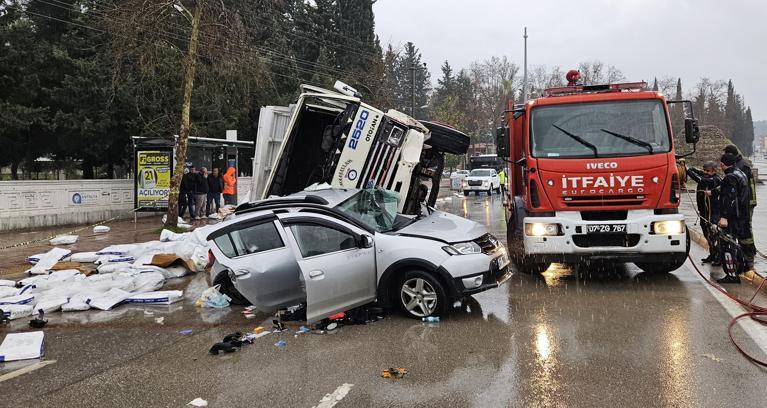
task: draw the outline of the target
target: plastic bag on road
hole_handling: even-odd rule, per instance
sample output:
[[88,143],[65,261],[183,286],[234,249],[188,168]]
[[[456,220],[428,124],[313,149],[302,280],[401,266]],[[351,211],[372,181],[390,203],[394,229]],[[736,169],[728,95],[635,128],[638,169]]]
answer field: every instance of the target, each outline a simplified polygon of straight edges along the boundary
[[200,297],[196,303],[199,306],[211,308],[227,308],[230,304],[231,298],[219,292],[220,285],[216,285],[203,291]]
[[76,243],[79,237],[78,235],[62,235],[54,238],[49,241],[50,244],[55,246],[58,245],[70,245]]
[[191,258],[192,262],[196,268],[196,272],[200,272],[204,271],[209,261],[208,256],[208,249],[203,247],[196,247]]
[[47,274],[50,269],[58,262],[63,259],[69,256],[71,250],[60,248],[53,248],[42,256],[41,256],[39,260],[33,267],[26,271],[29,274],[36,275],[43,274]]

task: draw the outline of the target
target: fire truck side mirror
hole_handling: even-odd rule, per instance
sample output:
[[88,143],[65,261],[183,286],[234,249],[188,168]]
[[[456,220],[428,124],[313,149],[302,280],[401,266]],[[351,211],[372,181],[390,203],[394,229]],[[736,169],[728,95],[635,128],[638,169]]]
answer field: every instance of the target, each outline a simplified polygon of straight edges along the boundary
[[692,118],[685,118],[685,139],[686,143],[690,144],[694,144],[698,142],[700,137],[700,133],[698,125],[697,120]]
[[509,158],[509,144],[510,140],[509,133],[509,128],[504,126],[496,129],[496,136],[495,140],[497,156],[504,158]]

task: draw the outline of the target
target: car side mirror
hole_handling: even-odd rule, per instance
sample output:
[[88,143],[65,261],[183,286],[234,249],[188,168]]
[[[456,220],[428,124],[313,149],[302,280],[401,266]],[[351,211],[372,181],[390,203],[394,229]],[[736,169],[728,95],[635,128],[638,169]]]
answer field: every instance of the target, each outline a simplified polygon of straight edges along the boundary
[[697,120],[692,118],[685,118],[685,139],[686,143],[690,144],[694,144],[698,142],[700,137],[700,131],[698,125]]
[[361,235],[358,240],[358,247],[361,248],[372,248],[374,244],[374,242],[372,236],[368,235]]
[[496,151],[498,156],[504,158],[509,158],[509,128],[504,126],[496,129],[496,139],[495,137]]

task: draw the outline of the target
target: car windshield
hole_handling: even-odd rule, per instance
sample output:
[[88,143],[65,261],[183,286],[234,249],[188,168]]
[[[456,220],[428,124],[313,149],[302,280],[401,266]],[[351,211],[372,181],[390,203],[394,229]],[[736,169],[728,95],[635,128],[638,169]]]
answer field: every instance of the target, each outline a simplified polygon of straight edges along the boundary
[[627,101],[569,104],[537,107],[533,110],[531,128],[532,153],[534,157],[600,157],[649,154],[668,152],[671,146],[664,108],[660,100],[642,100],[638,101]]
[[386,190],[378,189],[366,189],[359,192],[335,207],[337,209],[349,216],[380,232],[384,232],[391,231],[394,225],[397,214],[398,205],[400,197],[398,193]]
[[492,171],[487,169],[475,169],[477,170],[472,170],[469,175],[469,176],[474,177],[489,177],[492,175]]

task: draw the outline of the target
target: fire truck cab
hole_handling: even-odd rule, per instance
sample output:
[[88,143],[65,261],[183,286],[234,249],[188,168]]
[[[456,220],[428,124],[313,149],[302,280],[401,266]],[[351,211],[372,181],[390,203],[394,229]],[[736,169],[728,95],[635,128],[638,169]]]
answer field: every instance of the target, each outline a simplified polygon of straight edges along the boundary
[[552,263],[582,264],[597,261],[632,262],[647,272],[667,273],[677,269],[684,263],[689,251],[689,238],[682,214],[678,210],[680,199],[680,176],[678,172],[668,104],[682,102],[689,117],[685,119],[685,140],[694,146],[699,136],[690,101],[667,101],[661,93],[648,90],[644,82],[590,86],[576,85],[546,90],[542,97],[530,100],[522,105],[509,104],[503,127],[497,130],[498,155],[508,159],[510,171],[504,204],[506,208],[508,243],[518,269],[527,272],[542,272]]

